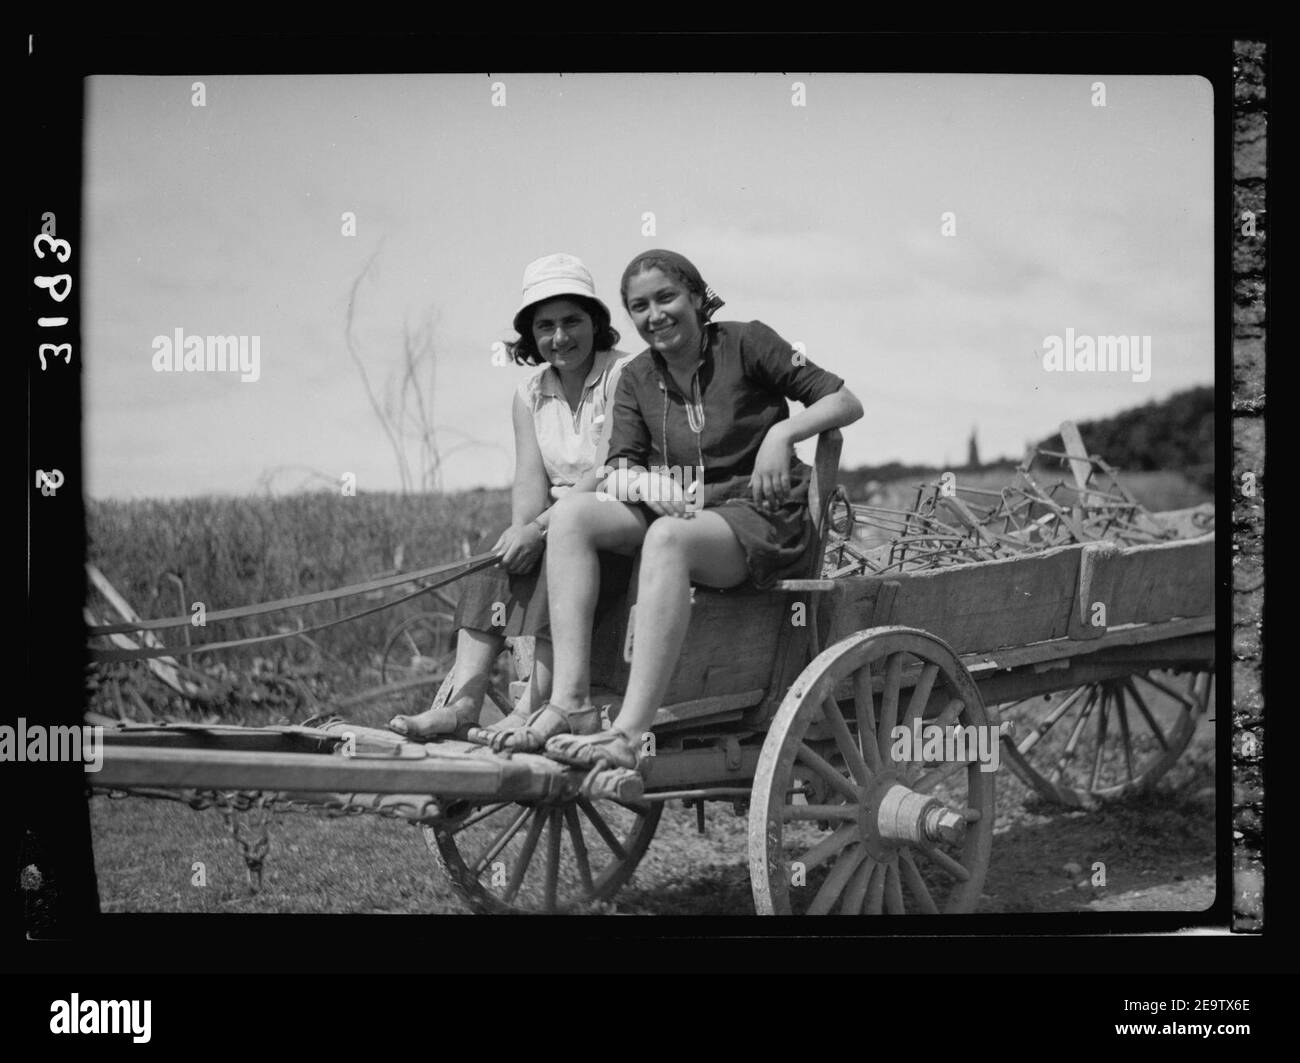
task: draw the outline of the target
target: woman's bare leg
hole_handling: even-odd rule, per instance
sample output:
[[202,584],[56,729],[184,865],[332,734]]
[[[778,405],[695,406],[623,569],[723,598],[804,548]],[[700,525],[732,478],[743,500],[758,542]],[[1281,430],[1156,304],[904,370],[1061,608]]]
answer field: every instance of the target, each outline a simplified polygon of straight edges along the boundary
[[487,730],[510,730],[522,725],[534,711],[546,702],[551,692],[553,669],[552,645],[549,639],[538,637],[535,642],[532,668],[527,686],[509,714],[500,721],[491,725]]
[[538,638],[535,645],[533,666],[528,687],[525,696],[532,708],[540,707],[550,697],[553,684],[553,670],[554,662],[553,645],[550,639]]
[[620,502],[587,493],[567,496],[555,505],[549,527],[545,559],[555,668],[549,700],[563,710],[584,707],[589,699],[591,642],[592,628],[599,589],[599,551],[633,554],[646,534],[647,522],[640,510]]
[[[620,732],[632,752],[639,748],[643,734],[649,730],[678,660],[690,616],[690,582],[727,588],[742,583],[748,574],[744,553],[729,526],[719,515],[705,511],[690,519],[664,517],[651,524],[643,542],[637,598],[632,663],[625,698],[611,731]],[[569,737],[554,740],[565,755],[582,757],[581,747],[606,745],[619,737],[609,733]]]

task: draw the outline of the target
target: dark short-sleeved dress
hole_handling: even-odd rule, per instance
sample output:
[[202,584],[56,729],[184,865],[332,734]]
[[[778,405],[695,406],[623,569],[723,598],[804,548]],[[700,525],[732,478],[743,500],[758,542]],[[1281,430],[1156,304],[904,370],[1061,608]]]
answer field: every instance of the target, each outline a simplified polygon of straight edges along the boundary
[[[707,345],[692,381],[692,397],[683,396],[659,353],[649,348],[625,366],[616,391],[612,432],[606,465],[642,469],[703,467],[704,508],[724,518],[744,550],[752,585],[762,590],[783,577],[805,573],[818,546],[806,504],[812,469],[798,459],[792,460],[790,492],[785,503],[769,511],[753,503],[750,482],[757,453],[770,427],[789,417],[789,398],[808,406],[843,387],[843,379],[816,366],[762,322],[715,322],[706,325]],[[688,471],[680,483],[702,478]]]

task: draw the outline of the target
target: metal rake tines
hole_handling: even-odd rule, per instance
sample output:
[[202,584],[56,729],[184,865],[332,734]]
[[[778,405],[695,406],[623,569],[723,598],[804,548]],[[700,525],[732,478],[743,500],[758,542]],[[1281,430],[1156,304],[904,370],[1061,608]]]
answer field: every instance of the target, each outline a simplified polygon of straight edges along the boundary
[[[1030,446],[1014,474],[1014,481],[999,488],[967,485],[949,476],[916,484],[910,509],[865,503],[847,504],[848,534],[829,543],[824,570],[833,575],[906,572],[1041,552],[1064,545],[1105,540],[1134,545],[1179,537],[1177,529],[1160,525],[1121,483],[1117,471],[1098,456]],[[1050,463],[1070,470],[1058,480],[1043,476],[1040,467]]]

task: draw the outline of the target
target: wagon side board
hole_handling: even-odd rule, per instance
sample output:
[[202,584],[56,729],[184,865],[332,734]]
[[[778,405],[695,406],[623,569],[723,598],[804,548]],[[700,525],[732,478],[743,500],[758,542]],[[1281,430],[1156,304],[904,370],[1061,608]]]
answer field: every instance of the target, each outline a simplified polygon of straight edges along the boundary
[[1120,548],[1104,544],[1073,545],[1027,556],[893,576],[855,577],[839,580],[826,594],[831,620],[828,641],[833,642],[866,628],[890,624],[920,628],[946,641],[960,655],[1069,637],[1079,639],[1100,637],[1115,626],[1212,615],[1214,607],[1214,539],[1211,535],[1195,540]]
[[[791,595],[742,589],[723,592],[697,589],[682,652],[664,698],[661,714],[665,721],[714,715],[709,702],[718,698],[718,712],[744,707],[735,700],[740,694],[753,694],[746,704],[757,703],[770,685],[781,656],[778,650],[788,638]],[[629,669],[629,626],[635,638],[635,612],[630,607],[612,610],[594,632],[592,648],[592,684],[618,695],[625,692]],[[692,705],[690,711],[672,712],[672,706]]]

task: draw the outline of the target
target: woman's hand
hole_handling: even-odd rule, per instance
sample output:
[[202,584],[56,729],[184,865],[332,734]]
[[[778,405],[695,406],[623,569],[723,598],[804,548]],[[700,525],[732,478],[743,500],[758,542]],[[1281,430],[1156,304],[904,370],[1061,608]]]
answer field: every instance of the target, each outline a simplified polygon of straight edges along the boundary
[[639,479],[641,501],[657,515],[690,518],[694,516],[696,509],[689,504],[682,487],[673,477],[665,473],[646,472]]
[[493,549],[503,552],[498,564],[511,574],[523,574],[531,571],[537,564],[543,552],[545,543],[543,534],[536,523],[512,525],[503,532]]
[[768,431],[757,453],[750,483],[753,501],[767,508],[774,508],[784,502],[791,489],[790,470],[792,443],[784,426],[789,422],[780,422]]
[[690,518],[699,507],[688,498],[679,484],[669,474],[637,469],[621,469],[613,472],[597,489],[598,497],[613,499],[630,504],[643,503],[657,515]]

